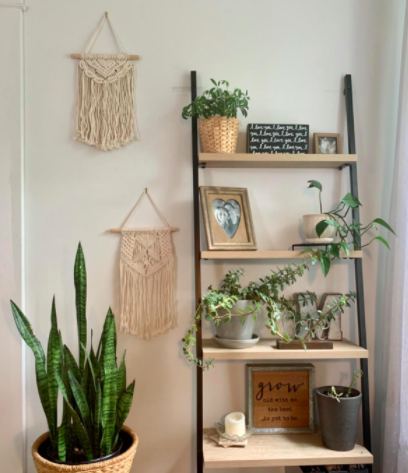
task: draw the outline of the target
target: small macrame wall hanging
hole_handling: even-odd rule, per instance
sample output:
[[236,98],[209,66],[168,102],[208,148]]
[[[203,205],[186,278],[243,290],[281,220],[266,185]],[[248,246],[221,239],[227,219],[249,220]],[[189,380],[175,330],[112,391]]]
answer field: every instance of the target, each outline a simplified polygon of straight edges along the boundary
[[[142,339],[148,340],[155,336],[162,334],[177,326],[177,321],[175,305],[176,266],[174,250],[171,233],[179,229],[170,227],[163,215],[154,203],[147,189],[145,189],[121,229],[110,229],[114,232],[121,232],[122,238],[120,256],[121,317],[120,326],[121,332],[134,334]],[[163,223],[165,227],[153,228],[132,228],[127,226],[146,195],[154,209]]]
[[[139,138],[135,113],[135,68],[132,61],[140,58],[135,55],[128,55],[106,11],[100,24],[91,39],[83,54],[70,54],[73,58],[78,59],[78,91],[76,129],[76,140],[96,147],[105,151],[121,147],[133,140],[138,140]],[[94,45],[100,33],[107,21],[111,28],[121,52],[120,54],[95,54],[91,52]]]

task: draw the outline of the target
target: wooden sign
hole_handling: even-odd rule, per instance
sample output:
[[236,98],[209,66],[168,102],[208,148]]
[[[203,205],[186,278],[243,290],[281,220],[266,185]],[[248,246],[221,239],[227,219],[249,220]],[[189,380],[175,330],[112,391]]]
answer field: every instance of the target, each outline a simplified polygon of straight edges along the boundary
[[249,426],[254,429],[254,433],[259,434],[298,433],[311,433],[315,432],[313,394],[315,386],[315,370],[312,364],[280,365],[265,364],[263,365],[247,365],[247,413]]
[[309,125],[290,125],[268,124],[249,124],[247,131],[247,143],[248,153],[265,154],[307,154],[309,147]]

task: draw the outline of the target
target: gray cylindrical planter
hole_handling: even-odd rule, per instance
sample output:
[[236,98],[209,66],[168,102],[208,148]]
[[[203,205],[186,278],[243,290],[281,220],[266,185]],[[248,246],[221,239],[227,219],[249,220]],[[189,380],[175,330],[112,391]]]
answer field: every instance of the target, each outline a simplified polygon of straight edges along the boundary
[[[352,389],[350,397],[340,397],[340,403],[335,399],[330,397],[325,393],[331,391],[331,386],[324,386],[326,387],[317,388],[316,393],[320,422],[323,444],[327,448],[336,451],[349,451],[354,449],[360,408],[362,397],[361,393],[355,389]],[[345,392],[349,389],[335,385],[336,393]]]
[[[251,315],[247,316],[244,324],[241,324],[242,315],[237,315],[240,308],[246,312],[246,307],[254,305],[251,301],[241,300],[236,303],[231,309],[231,313],[234,314],[229,322],[225,323],[223,321],[216,327],[216,331],[218,338],[232,340],[251,340],[253,336],[254,328],[255,323]],[[228,311],[224,310],[219,310],[219,315],[226,315]]]

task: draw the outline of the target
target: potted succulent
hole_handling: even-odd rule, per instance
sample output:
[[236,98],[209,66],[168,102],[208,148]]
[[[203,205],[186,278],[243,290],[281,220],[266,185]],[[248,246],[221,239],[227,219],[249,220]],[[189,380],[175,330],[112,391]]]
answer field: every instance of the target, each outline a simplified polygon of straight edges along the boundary
[[237,88],[233,90],[229,90],[229,83],[225,80],[217,81],[210,79],[214,86],[206,91],[187,106],[183,108],[182,115],[184,119],[191,117],[195,117],[200,118],[199,127],[202,150],[207,153],[235,153],[238,136],[239,122],[237,115],[239,110],[246,118],[248,110],[248,103],[250,99],[248,95],[248,91],[244,92]]
[[316,392],[322,436],[323,443],[326,448],[337,451],[349,451],[354,449],[356,437],[359,413],[362,397],[360,392],[354,388],[357,377],[363,375],[362,370],[356,370],[353,375],[352,380],[349,387],[335,386],[326,386],[318,388]]
[[[126,367],[124,354],[118,369],[116,359],[116,332],[114,315],[109,308],[96,353],[94,350],[91,337],[90,349],[87,349],[87,323],[86,314],[87,282],[85,261],[81,244],[79,244],[74,267],[79,356],[77,361],[67,346],[63,344],[62,336],[58,326],[55,297],[52,302],[51,317],[51,326],[46,357],[40,341],[36,337],[29,321],[15,303],[11,301],[12,312],[18,331],[34,354],[37,386],[41,402],[47,421],[49,431],[36,440],[31,450],[36,468],[39,473],[64,472],[115,472],[126,473],[130,471],[138,443],[138,438],[131,428],[123,426],[132,405],[135,381],[126,386]],[[57,427],[58,411],[58,395],[61,391],[63,401],[62,422]]]
[[[307,314],[302,321],[302,315],[294,309],[294,300],[286,299],[281,293],[285,287],[291,285],[313,265],[319,262],[324,277],[329,273],[332,261],[337,258],[350,257],[350,248],[355,250],[368,246],[375,240],[379,240],[389,248],[388,242],[382,236],[375,236],[361,247],[357,244],[356,235],[362,237],[371,230],[377,230],[380,225],[395,234],[389,224],[378,217],[365,226],[347,220],[349,210],[362,205],[350,192],[342,200],[338,207],[325,215],[325,219],[315,225],[316,234],[320,237],[329,226],[334,228],[334,234],[340,241],[330,243],[325,249],[316,249],[308,248],[304,250],[305,260],[299,265],[289,264],[254,282],[250,282],[244,290],[239,284],[239,277],[244,274],[243,270],[230,271],[219,290],[210,286],[206,295],[204,295],[196,311],[193,323],[182,340],[183,344],[183,353],[187,360],[204,369],[209,369],[214,359],[204,361],[194,356],[193,349],[196,342],[195,334],[203,317],[217,326],[230,323],[238,324],[238,320],[243,324],[249,321],[249,316],[256,317],[262,306],[266,306],[267,318],[267,327],[271,330],[271,334],[285,343],[292,343],[306,350],[306,342],[313,340],[335,317],[356,300],[356,293],[350,292],[337,298],[328,312],[317,311],[317,317],[313,314]],[[306,329],[292,336],[280,328],[278,322],[283,317],[294,320],[295,326],[307,324]],[[300,302],[304,306],[316,301],[316,294],[308,291]],[[318,181],[311,181],[312,187],[323,188]],[[237,307],[237,302],[242,299],[246,301]]]

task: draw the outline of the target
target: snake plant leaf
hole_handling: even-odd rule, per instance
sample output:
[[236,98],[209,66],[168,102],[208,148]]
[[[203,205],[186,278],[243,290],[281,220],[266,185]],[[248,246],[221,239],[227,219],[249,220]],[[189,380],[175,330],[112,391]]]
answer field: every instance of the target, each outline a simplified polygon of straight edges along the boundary
[[107,315],[108,325],[106,335],[105,343],[102,349],[104,366],[103,367],[105,375],[104,380],[102,398],[102,421],[103,433],[101,443],[101,453],[105,455],[109,454],[112,450],[115,431],[117,400],[117,377],[116,354],[116,329],[113,315],[110,310]]
[[74,279],[76,299],[77,326],[78,332],[79,358],[79,367],[81,374],[84,367],[85,356],[81,348],[82,343],[85,347],[87,343],[87,327],[86,312],[87,290],[87,280],[85,260],[81,243],[79,243],[76,256],[74,268]]
[[115,445],[117,442],[119,434],[130,411],[132,404],[134,392],[135,382],[134,380],[123,393],[118,401],[117,409],[116,424],[116,428]]
[[94,439],[94,445],[93,443],[94,450],[94,454],[96,458],[100,456],[100,450],[102,427],[102,422],[101,418],[102,412],[102,394],[100,382],[98,380],[96,387],[95,401],[94,412],[94,433],[93,431]]
[[50,410],[50,414],[53,418],[54,431],[51,436],[51,445],[53,450],[57,451],[57,434],[56,430],[57,422],[58,385],[55,376],[56,372],[58,375],[60,368],[60,337],[58,329],[57,318],[55,303],[55,296],[52,301],[51,318],[51,328],[48,341],[47,356],[47,370],[48,386]]
[[125,358],[126,352],[125,350],[123,357],[120,367],[117,374],[117,396],[119,400],[120,398],[126,389],[126,369]]
[[91,411],[90,411],[85,393],[81,385],[80,385],[70,370],[68,373],[70,384],[71,389],[75,400],[80,412],[82,421],[88,433],[89,438],[92,439],[92,430],[93,432],[92,422]]
[[71,431],[70,433],[71,416],[70,411],[68,407],[67,402],[63,399],[63,414],[62,421],[60,427],[58,431],[58,457],[61,462],[69,461],[70,457],[71,449]]
[[68,347],[64,344],[64,358],[67,371],[72,371],[73,374],[77,380],[78,381],[80,381],[81,377],[80,371],[75,359],[72,354]]
[[54,418],[51,412],[49,399],[48,380],[46,370],[46,364],[45,355],[41,344],[34,334],[31,324],[18,307],[13,301],[10,301],[12,312],[18,331],[23,339],[33,352],[35,357],[35,363],[36,381],[41,403],[46,417],[50,433],[50,437],[54,434],[56,427],[53,423]]
[[94,366],[94,359],[93,361],[90,355],[84,346],[85,345],[81,345],[82,348],[85,354],[86,360],[86,366],[88,366],[90,375],[91,375],[94,386],[95,390],[96,388],[96,381],[97,379]]
[[[64,384],[60,376],[58,375],[56,376],[58,385],[72,417],[73,425],[73,430],[82,448],[84,453],[88,460],[94,459],[91,444],[88,434],[77,413],[69,401],[68,394]],[[71,375],[74,380],[76,378]]]
[[[103,330],[101,337],[100,346],[100,351],[98,347],[98,351],[100,352],[99,360],[99,364],[101,369],[101,380],[104,381],[105,371],[105,363],[106,349],[108,342],[108,338],[109,334],[112,336],[112,340],[110,340],[113,344],[113,349],[112,351],[115,365],[116,367],[116,330],[114,316],[110,307],[105,319]],[[110,331],[113,324],[113,330],[111,334]]]

